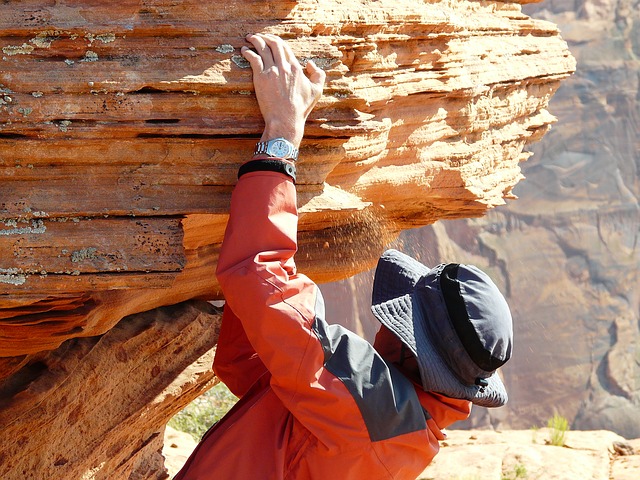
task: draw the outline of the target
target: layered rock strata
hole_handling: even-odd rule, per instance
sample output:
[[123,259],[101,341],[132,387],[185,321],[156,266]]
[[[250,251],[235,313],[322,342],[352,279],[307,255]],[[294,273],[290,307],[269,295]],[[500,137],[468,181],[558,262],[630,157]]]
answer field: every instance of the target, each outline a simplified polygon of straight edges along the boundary
[[211,368],[220,322],[221,313],[207,302],[191,301],[177,306],[165,307],[125,318],[104,335],[67,340],[55,351],[40,354],[26,367],[0,384],[0,478],[8,480],[19,479],[167,479],[162,453],[165,423],[187,402],[192,400],[216,381]]
[[545,109],[560,82],[574,70],[574,61],[554,24],[524,16],[518,3],[463,1],[232,1],[214,5],[201,2],[104,2],[27,2],[0,4],[0,387],[3,455],[0,461],[3,478],[160,478],[164,475],[157,453],[162,423],[211,382],[210,364],[217,314],[203,305],[156,308],[192,299],[220,299],[214,272],[238,165],[249,156],[263,126],[252,91],[251,70],[238,53],[247,32],[271,32],[287,38],[301,61],[312,59],[328,73],[324,95],[309,120],[299,162],[300,251],[297,257],[300,269],[319,282],[342,278],[367,268],[401,230],[448,218],[477,216],[513,197],[511,190],[522,177],[519,163],[528,157],[523,146],[541,138],[555,118]]
[[116,10],[108,1],[84,6],[31,2],[0,5],[0,170],[0,286],[1,290],[0,355],[13,356],[54,348],[67,338],[103,333],[124,315],[197,296],[218,296],[213,273],[226,219],[229,197],[239,163],[249,155],[263,127],[252,90],[250,69],[239,54],[246,32],[267,31],[286,37],[301,60],[312,58],[328,73],[324,96],[309,120],[299,166],[301,268],[319,282],[340,278],[368,267],[387,241],[403,229],[445,218],[477,216],[511,196],[511,189],[521,178],[519,162],[527,157],[523,145],[540,138],[554,119],[545,109],[560,80],[571,72],[575,64],[555,26],[523,15],[518,4],[506,2],[310,1],[292,2],[227,2],[220,9],[201,2],[121,2]]

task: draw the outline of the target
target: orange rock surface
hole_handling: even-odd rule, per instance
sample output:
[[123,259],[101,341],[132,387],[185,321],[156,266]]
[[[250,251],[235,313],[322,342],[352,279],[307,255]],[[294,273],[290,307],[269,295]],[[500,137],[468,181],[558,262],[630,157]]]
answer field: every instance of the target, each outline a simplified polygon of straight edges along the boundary
[[555,118],[545,109],[561,81],[573,72],[576,64],[553,23],[529,19],[517,2],[378,0],[177,2],[163,1],[29,1],[0,3],[0,397],[0,478],[166,479],[159,452],[167,419],[216,380],[210,370],[219,315],[195,299],[220,299],[214,272],[238,165],[250,155],[263,127],[253,92],[250,69],[239,53],[247,32],[272,32],[288,39],[300,60],[312,59],[328,73],[323,97],[309,119],[298,168],[300,269],[319,283],[346,277],[371,266],[381,251],[400,231],[444,219],[476,216],[512,197],[511,190],[522,178],[519,163],[528,157],[523,146],[541,138]]
[[0,356],[17,356],[54,348],[67,338],[104,333],[125,315],[196,297],[219,297],[213,271],[226,220],[229,197],[239,163],[250,154],[263,126],[252,91],[251,70],[239,54],[246,32],[269,31],[288,39],[301,60],[313,58],[329,75],[323,98],[308,123],[299,166],[301,268],[319,282],[343,278],[371,265],[386,243],[401,230],[446,218],[477,216],[511,196],[511,189],[521,178],[519,162],[528,157],[522,147],[542,136],[554,119],[545,109],[560,80],[572,73],[575,63],[554,25],[522,15],[519,4],[508,2],[322,1],[229,1],[213,9],[208,2],[142,2],[127,0],[115,7],[109,2],[26,2],[0,4],[0,285]]
[[0,477],[4,480],[31,479],[71,480],[80,479],[166,479],[162,450],[164,425],[183,406],[216,382],[211,368],[221,315],[212,305],[202,301],[191,301],[127,317],[102,336],[69,340],[55,351],[41,354],[9,379],[0,383]]

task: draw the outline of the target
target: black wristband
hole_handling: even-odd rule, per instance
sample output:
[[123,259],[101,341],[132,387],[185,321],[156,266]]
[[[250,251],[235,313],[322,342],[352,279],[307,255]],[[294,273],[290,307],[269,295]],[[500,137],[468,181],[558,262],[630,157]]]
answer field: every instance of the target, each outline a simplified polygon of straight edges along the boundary
[[282,173],[287,175],[292,179],[295,184],[296,180],[296,169],[294,165],[283,160],[277,159],[262,159],[260,160],[253,160],[246,163],[241,166],[238,171],[238,180],[243,175],[251,172],[260,171],[269,171]]

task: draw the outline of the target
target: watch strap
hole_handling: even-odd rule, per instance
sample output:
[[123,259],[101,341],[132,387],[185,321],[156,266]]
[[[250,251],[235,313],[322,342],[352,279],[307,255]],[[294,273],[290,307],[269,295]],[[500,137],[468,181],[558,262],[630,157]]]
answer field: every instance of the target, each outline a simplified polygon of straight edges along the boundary
[[258,160],[253,160],[243,164],[238,171],[238,179],[245,174],[257,171],[269,171],[282,173],[290,177],[295,184],[296,180],[296,169],[294,165],[283,160],[277,159],[262,159]]
[[254,155],[262,155],[267,154],[268,147],[269,143],[267,142],[257,142],[254,152]]

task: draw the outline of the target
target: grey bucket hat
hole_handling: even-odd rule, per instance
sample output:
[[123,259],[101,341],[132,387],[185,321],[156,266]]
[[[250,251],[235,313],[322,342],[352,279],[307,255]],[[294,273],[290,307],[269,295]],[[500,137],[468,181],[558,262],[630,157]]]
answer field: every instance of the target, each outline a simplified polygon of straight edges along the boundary
[[437,392],[453,398],[467,399],[475,404],[487,407],[503,406],[509,400],[504,385],[496,371],[511,357],[513,338],[512,318],[506,300],[489,277],[475,266],[459,264],[443,264],[431,269],[414,259],[396,250],[387,250],[379,260],[374,279],[372,302],[372,311],[379,321],[396,335],[417,357],[424,391]]

